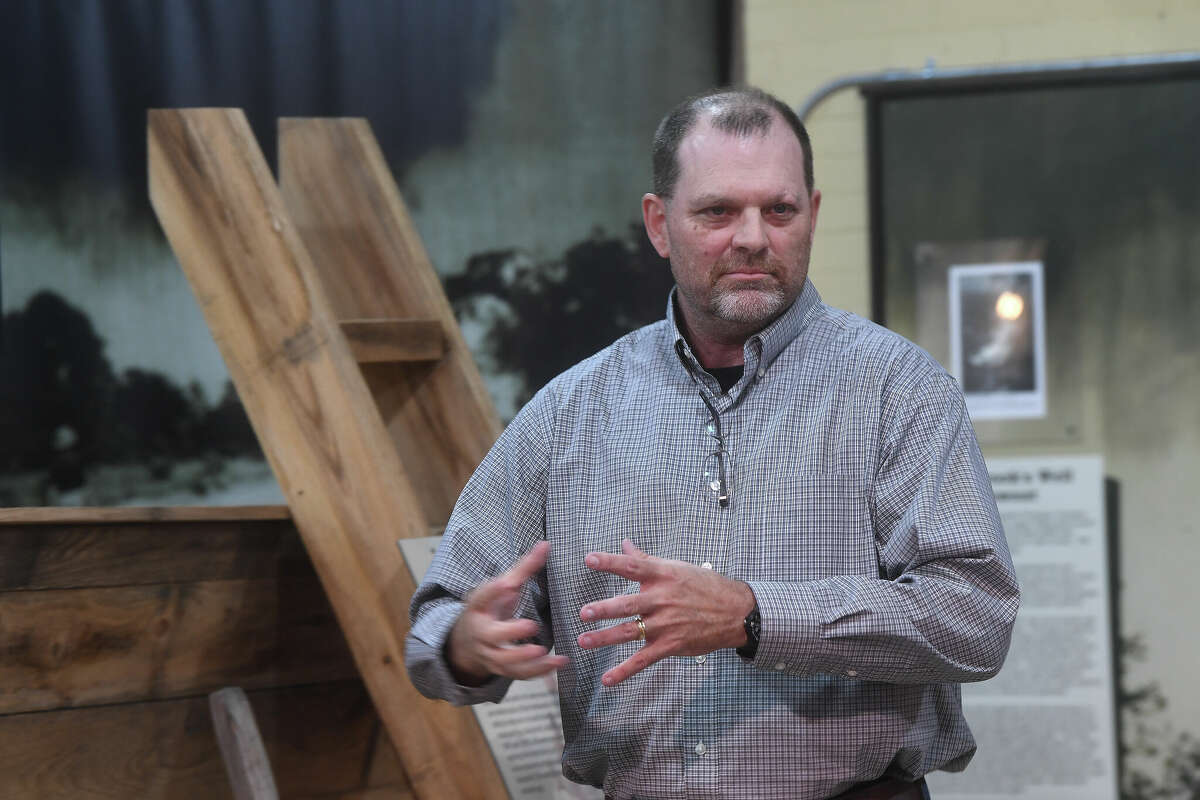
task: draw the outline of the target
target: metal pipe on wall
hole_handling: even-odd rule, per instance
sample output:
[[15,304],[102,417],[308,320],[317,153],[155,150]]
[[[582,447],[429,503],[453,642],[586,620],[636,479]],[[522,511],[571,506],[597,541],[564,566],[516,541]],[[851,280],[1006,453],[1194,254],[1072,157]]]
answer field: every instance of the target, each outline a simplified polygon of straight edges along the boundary
[[856,87],[867,93],[882,94],[977,88],[994,88],[999,84],[1009,86],[1063,83],[1075,81],[1138,79],[1149,77],[1168,77],[1172,74],[1195,74],[1200,71],[1200,51],[1177,53],[1128,56],[958,68],[937,68],[931,60],[924,68],[917,70],[895,69],[844,76],[823,84],[797,107],[797,115],[804,122],[818,104],[842,89]]

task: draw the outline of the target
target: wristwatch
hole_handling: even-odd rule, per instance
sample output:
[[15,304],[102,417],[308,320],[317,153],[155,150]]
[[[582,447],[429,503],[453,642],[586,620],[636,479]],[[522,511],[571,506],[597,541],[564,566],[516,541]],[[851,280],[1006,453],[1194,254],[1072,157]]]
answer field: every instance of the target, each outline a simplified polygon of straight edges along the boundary
[[754,659],[759,645],[761,626],[761,618],[759,609],[756,605],[749,614],[745,617],[743,622],[747,640],[746,645],[736,648],[735,652],[742,658],[749,661]]

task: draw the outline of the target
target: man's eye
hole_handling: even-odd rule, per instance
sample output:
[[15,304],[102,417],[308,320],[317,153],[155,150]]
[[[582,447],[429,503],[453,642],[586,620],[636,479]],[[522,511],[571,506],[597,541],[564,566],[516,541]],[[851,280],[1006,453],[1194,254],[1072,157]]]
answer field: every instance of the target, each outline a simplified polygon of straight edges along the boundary
[[771,207],[772,213],[776,215],[785,215],[789,214],[793,211],[793,207],[789,204],[785,203],[778,203]]
[[725,215],[727,211],[726,207],[722,206],[713,206],[706,209],[706,215],[713,217],[720,217]]

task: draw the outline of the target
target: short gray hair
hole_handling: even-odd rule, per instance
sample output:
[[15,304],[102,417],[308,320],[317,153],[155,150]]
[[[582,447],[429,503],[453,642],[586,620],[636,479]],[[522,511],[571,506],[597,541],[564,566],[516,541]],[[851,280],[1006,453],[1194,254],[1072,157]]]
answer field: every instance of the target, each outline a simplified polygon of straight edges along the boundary
[[680,174],[678,152],[681,143],[691,131],[702,113],[707,114],[714,128],[738,136],[767,134],[776,115],[782,119],[795,134],[801,145],[806,189],[811,197],[814,185],[812,149],[808,132],[793,110],[773,95],[754,87],[723,87],[689,97],[669,112],[660,123],[655,134],[652,153],[653,167],[653,192],[663,198],[671,198]]

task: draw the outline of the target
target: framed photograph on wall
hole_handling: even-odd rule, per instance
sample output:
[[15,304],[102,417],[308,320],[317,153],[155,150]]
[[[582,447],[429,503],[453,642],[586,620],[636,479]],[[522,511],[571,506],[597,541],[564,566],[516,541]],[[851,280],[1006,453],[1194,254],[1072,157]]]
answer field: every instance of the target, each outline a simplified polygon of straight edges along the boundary
[[[898,252],[885,297],[887,325],[929,351],[961,384],[979,440],[984,443],[1067,444],[1080,442],[1085,427],[1094,427],[1099,421],[1086,417],[1082,382],[1074,377],[1079,367],[1080,331],[1063,320],[1064,309],[1053,304],[1054,260],[1047,257],[1048,241],[1039,237],[944,241],[917,240],[907,253]],[[997,317],[998,312],[1017,316],[1010,326]]]
[[1003,419],[1040,418],[1046,416],[1045,331],[1042,263],[1038,261],[1007,263],[952,265],[948,271],[950,370],[962,385],[969,412],[974,419]]

